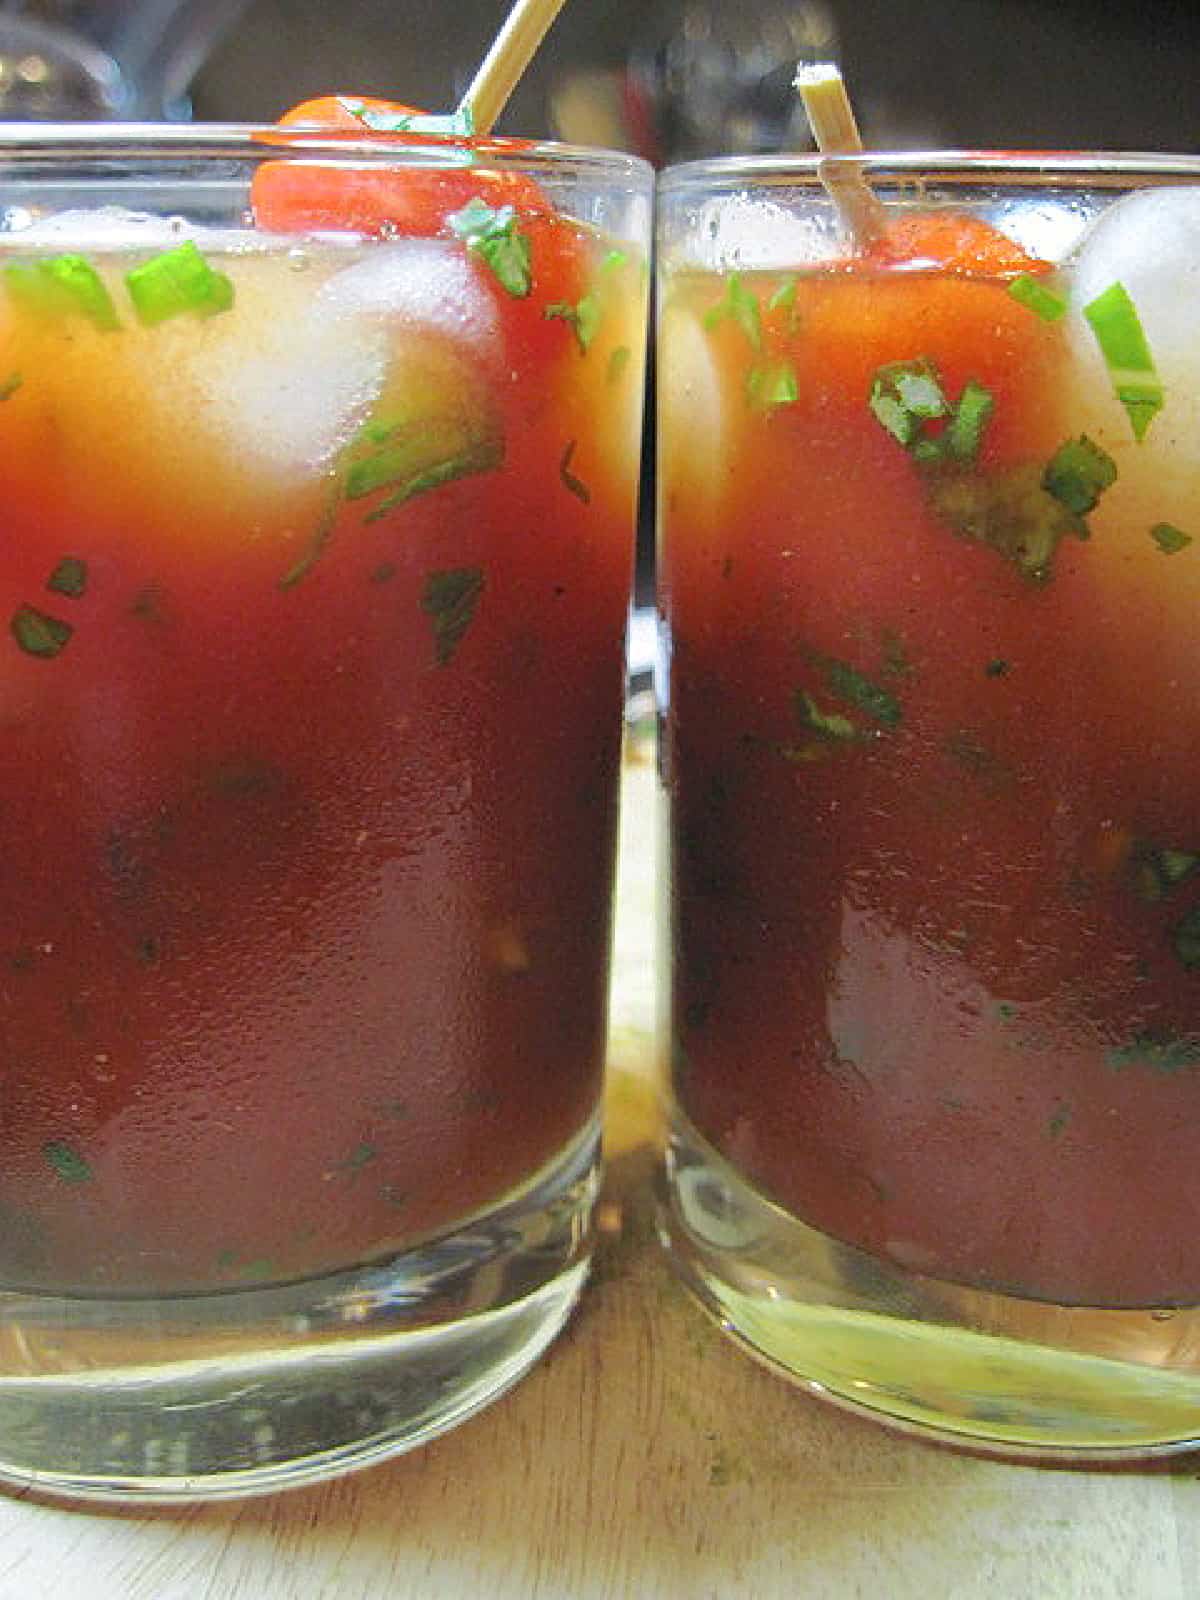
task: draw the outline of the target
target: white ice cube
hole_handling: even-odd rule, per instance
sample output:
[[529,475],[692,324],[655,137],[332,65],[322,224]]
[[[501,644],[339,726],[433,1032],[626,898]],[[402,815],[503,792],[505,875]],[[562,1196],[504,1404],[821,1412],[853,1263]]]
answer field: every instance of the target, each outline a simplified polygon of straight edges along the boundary
[[313,311],[322,318],[394,323],[398,329],[434,330],[446,337],[474,347],[480,354],[496,343],[498,329],[495,303],[460,247],[447,241],[415,239],[374,246],[358,262],[336,273],[321,289]]
[[743,195],[706,202],[689,231],[687,243],[672,250],[672,264],[701,267],[711,270],[797,270],[844,255],[849,243],[836,216],[823,205],[800,214],[778,203]]

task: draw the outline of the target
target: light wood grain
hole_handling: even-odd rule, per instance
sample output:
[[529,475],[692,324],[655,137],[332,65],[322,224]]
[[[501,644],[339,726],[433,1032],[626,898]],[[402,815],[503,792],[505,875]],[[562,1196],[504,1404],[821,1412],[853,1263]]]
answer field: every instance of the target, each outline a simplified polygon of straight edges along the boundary
[[628,766],[611,1080],[612,1160],[602,1216],[606,1228],[597,1277],[567,1334],[523,1385],[490,1410],[434,1445],[371,1471],[289,1496],[183,1511],[129,1514],[70,1511],[0,1498],[0,1600],[405,1600],[612,1600],[657,1596],[669,1600],[926,1600],[1048,1596],[1058,1600],[1193,1600],[1200,1592],[1200,1464],[1119,1472],[1049,1471],[999,1465],[923,1446],[847,1418],[792,1391],[731,1348],[667,1276],[654,1246],[647,1192],[651,1120],[652,772],[642,764]]

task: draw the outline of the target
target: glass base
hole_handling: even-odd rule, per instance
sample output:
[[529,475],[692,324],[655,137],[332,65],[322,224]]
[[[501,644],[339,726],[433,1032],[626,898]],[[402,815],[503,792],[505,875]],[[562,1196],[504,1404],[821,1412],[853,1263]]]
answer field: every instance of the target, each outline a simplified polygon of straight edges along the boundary
[[557,1163],[503,1206],[402,1256],[332,1276],[280,1286],[171,1299],[110,1300],[0,1293],[0,1483],[54,1497],[146,1503],[192,1501],[278,1491],[360,1468],[421,1445],[488,1405],[524,1374],[563,1327],[586,1278],[591,1245],[590,1217],[598,1185],[598,1131],[594,1123]]
[[762,1197],[676,1112],[660,1181],[658,1231],[679,1275],[732,1338],[767,1366],[824,1399],[888,1426],[999,1458],[1064,1463],[1133,1460],[1194,1449],[1200,1442],[1200,1308],[1121,1310],[1055,1304],[984,1291],[924,1277],[821,1234]]

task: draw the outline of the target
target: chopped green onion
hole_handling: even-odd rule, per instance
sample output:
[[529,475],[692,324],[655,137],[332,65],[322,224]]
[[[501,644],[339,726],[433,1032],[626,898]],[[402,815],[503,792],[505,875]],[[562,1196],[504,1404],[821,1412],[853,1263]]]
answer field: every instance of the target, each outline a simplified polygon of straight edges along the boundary
[[711,331],[727,320],[732,320],[743,332],[755,350],[760,349],[762,344],[761,313],[757,296],[743,286],[740,274],[733,272],[728,277],[723,298],[704,315],[703,324],[707,331]]
[[201,316],[210,316],[231,309],[234,298],[233,284],[227,275],[214,269],[190,239],[174,249],[161,253],[125,274],[126,285],[139,320],[146,326],[155,326],[178,315],[191,312]]
[[21,604],[10,619],[10,631],[19,647],[27,654],[44,659],[53,659],[65,648],[74,631],[72,626],[29,605]]
[[42,1153],[47,1162],[62,1181],[74,1185],[85,1183],[91,1180],[92,1172],[89,1164],[83,1156],[70,1145],[61,1140],[49,1140],[42,1147]]
[[839,742],[853,742],[859,738],[858,730],[852,722],[841,713],[824,711],[807,691],[800,690],[795,694],[794,707],[798,720],[821,739]]
[[1050,290],[1039,278],[1029,274],[1021,274],[1008,285],[1008,291],[1012,298],[1046,322],[1058,321],[1067,310],[1067,300]]
[[1117,281],[1082,309],[1096,338],[1110,375],[1116,395],[1127,412],[1135,438],[1140,442],[1164,401],[1163,391],[1138,313],[1124,285]]
[[544,309],[543,316],[548,319],[560,319],[568,322],[572,327],[581,351],[586,353],[593,341],[601,320],[601,307],[598,295],[588,292],[576,304],[561,301],[548,304]]
[[88,573],[86,563],[77,557],[68,556],[59,561],[47,580],[46,587],[49,591],[59,593],[72,598],[79,598],[85,593]]
[[4,268],[4,277],[12,297],[25,307],[40,313],[57,316],[72,313],[83,316],[102,331],[116,331],[121,325],[107,287],[94,266],[83,255],[67,254],[26,265],[15,265]]
[[531,245],[528,237],[519,227],[515,210],[510,204],[494,210],[481,198],[475,197],[459,211],[450,215],[447,220],[454,233],[466,244],[467,248],[482,258],[508,293],[514,297],[523,298],[529,294],[532,286]]
[[434,114],[389,112],[368,107],[360,100],[339,96],[339,104],[367,128],[376,132],[408,133],[441,137],[470,138],[474,136],[475,130],[473,114],[469,106],[463,106],[453,112]]
[[902,720],[902,711],[899,701],[887,691],[872,682],[846,662],[831,658],[824,664],[825,676],[830,691],[840,699],[861,711],[874,721],[888,728],[898,727]]
[[799,398],[799,386],[794,365],[785,359],[753,365],[746,376],[746,391],[749,402],[755,409],[766,411],[794,403]]
[[974,461],[978,453],[984,429],[994,410],[994,397],[984,386],[971,378],[964,387],[955,410],[946,427],[941,441],[946,455],[956,461],[966,463]]
[[1162,552],[1169,555],[1180,552],[1193,542],[1193,537],[1172,524],[1161,522],[1152,526],[1150,533],[1151,537]]
[[435,659],[438,666],[445,666],[451,661],[474,617],[485,585],[485,576],[482,568],[461,568],[430,573],[425,581],[421,602],[422,609],[431,621],[434,637]]
[[418,415],[370,422],[359,433],[354,446],[375,445],[380,447],[351,460],[345,471],[344,492],[348,501],[363,498],[385,487],[393,491],[372,511],[368,520],[375,520],[414,496],[461,477],[497,467],[503,459],[503,440],[476,433],[462,418]]
[[1111,456],[1084,434],[1077,439],[1068,440],[1057,450],[1043,473],[1041,486],[1074,516],[1082,517],[1094,509],[1102,493],[1117,479],[1117,467]]
[[882,427],[906,449],[921,439],[925,421],[943,418],[950,410],[936,370],[927,360],[893,363],[878,369],[873,378],[869,402],[870,409]]

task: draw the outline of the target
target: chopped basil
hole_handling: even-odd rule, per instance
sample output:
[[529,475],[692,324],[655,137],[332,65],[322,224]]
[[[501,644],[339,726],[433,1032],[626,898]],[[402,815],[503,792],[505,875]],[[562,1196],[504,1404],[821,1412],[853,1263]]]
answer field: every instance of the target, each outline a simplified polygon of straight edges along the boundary
[[1200,854],[1194,851],[1163,847],[1153,844],[1139,843],[1131,854],[1138,896],[1147,902],[1157,902],[1171,893],[1200,867]]
[[1080,518],[1093,510],[1103,492],[1117,479],[1117,467],[1111,456],[1084,434],[1077,439],[1067,440],[1056,452],[1043,473],[1042,486],[1072,514]]
[[1167,555],[1178,553],[1189,546],[1193,541],[1193,537],[1170,523],[1161,522],[1151,526],[1150,535],[1160,550]]
[[921,359],[889,364],[877,370],[873,378],[868,404],[877,421],[899,443],[907,449],[923,437],[925,422],[945,417],[950,409],[936,370],[930,362]]
[[341,502],[343,485],[339,479],[330,488],[316,526],[305,551],[279,581],[279,588],[288,589],[299,583],[312,569],[322,557],[333,535]]
[[593,341],[601,320],[602,309],[599,297],[594,293],[586,293],[575,305],[561,301],[548,304],[542,313],[546,319],[560,319],[570,323],[581,351],[586,353]]
[[751,367],[746,377],[746,392],[749,403],[757,410],[768,411],[794,403],[799,398],[799,387],[795,369],[792,363],[786,360],[777,360],[758,364]]
[[1010,670],[1010,663],[1002,658],[994,658],[985,665],[985,675],[989,678],[999,678],[1007,675]]
[[431,572],[425,581],[421,602],[422,609],[431,620],[437,666],[444,666],[451,661],[474,618],[486,582],[482,568],[474,567]]
[[1171,930],[1173,949],[1181,964],[1189,970],[1200,968],[1200,903],[1192,908]]
[[88,576],[86,563],[79,558],[68,556],[59,561],[47,580],[46,585],[47,590],[72,598],[82,597],[86,590]]
[[155,256],[125,273],[125,282],[137,316],[144,326],[151,327],[188,312],[205,317],[228,311],[234,303],[234,287],[229,277],[211,266],[193,241],[189,240],[179,246]]
[[74,631],[72,626],[29,605],[21,604],[10,619],[10,630],[18,646],[26,653],[44,659],[54,658],[65,648]]
[[475,197],[459,211],[450,215],[446,221],[469,250],[481,256],[508,294],[519,298],[527,296],[532,288],[531,247],[529,238],[519,227],[515,210],[510,204],[493,210],[482,198]]
[[82,316],[103,332],[114,331],[120,327],[120,322],[108,289],[94,266],[82,255],[66,254],[26,265],[12,265],[4,269],[4,278],[12,298],[25,308],[45,315],[58,316],[74,313]]
[[1105,1055],[1106,1065],[1117,1071],[1127,1066],[1147,1066],[1161,1073],[1171,1074],[1200,1064],[1200,1034],[1173,1036],[1156,1032],[1138,1033],[1129,1044],[1111,1049]]
[[42,1145],[42,1154],[57,1176],[66,1184],[77,1185],[91,1181],[93,1175],[90,1165],[82,1155],[69,1144],[61,1140],[51,1140]]
[[1097,340],[1117,397],[1126,410],[1135,438],[1140,442],[1163,403],[1163,390],[1137,310],[1123,284],[1116,282],[1083,308],[1083,313]]
[[1067,301],[1047,287],[1043,281],[1031,274],[1021,274],[1008,285],[1008,291],[1012,298],[1046,322],[1058,321],[1067,310]]
[[367,520],[375,520],[415,496],[459,478],[498,467],[503,458],[503,441],[479,432],[474,423],[453,415],[427,415],[414,408],[410,413],[369,423],[351,444],[344,479],[344,495],[349,500],[361,499],[385,487],[393,491],[371,512]]
[[376,132],[408,133],[438,137],[471,138],[475,133],[474,118],[469,105],[464,105],[451,113],[437,114],[392,112],[368,107],[360,100],[338,96],[338,103],[367,128]]
[[590,504],[591,492],[585,483],[570,470],[576,447],[576,442],[573,438],[567,444],[560,459],[559,468],[560,478],[567,490],[586,505]]
[[[793,707],[800,722],[821,739],[839,742],[853,742],[859,738],[859,731],[853,722],[842,714],[822,709],[808,691],[797,691]],[[795,752],[803,758],[803,751]]]
[[727,320],[731,320],[739,326],[755,350],[759,350],[762,344],[761,313],[758,298],[754,293],[746,289],[738,272],[732,272],[727,279],[723,298],[704,315],[703,324],[706,330],[711,331]]
[[872,682],[851,666],[839,660],[831,659],[824,663],[825,679],[830,690],[837,698],[861,711],[873,721],[887,728],[894,728],[902,722],[902,711],[899,701],[887,691]]
[[20,389],[23,383],[23,376],[18,372],[12,372],[0,382],[0,402],[7,401]]

